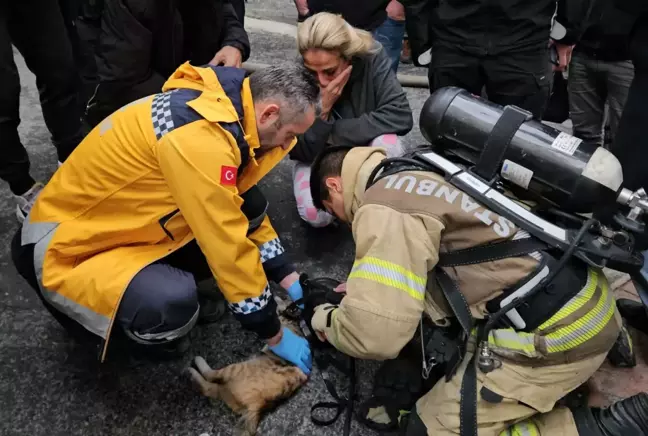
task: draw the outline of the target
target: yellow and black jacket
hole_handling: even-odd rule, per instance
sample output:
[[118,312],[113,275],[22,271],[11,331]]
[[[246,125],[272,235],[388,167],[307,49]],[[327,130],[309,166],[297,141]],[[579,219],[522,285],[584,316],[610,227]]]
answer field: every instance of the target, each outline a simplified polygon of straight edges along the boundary
[[161,93],[145,97],[122,108],[96,126],[53,177],[38,198],[22,230],[22,244],[34,244],[35,269],[44,298],[58,309],[107,341],[120,300],[130,281],[141,269],[196,239],[233,313],[243,326],[267,339],[277,333],[280,326],[266,276],[277,282],[294,270],[287,260],[282,246],[267,216],[256,230],[248,234],[248,220],[241,210],[242,194],[257,184],[289,151],[278,147],[266,152],[257,160],[259,141],[251,92],[244,70],[224,67],[198,68],[185,63],[167,81]]

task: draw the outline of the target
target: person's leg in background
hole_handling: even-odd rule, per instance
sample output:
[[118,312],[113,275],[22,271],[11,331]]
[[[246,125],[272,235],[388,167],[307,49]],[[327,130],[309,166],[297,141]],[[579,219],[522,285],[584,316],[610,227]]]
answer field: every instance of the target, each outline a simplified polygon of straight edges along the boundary
[[448,86],[456,86],[462,88],[475,95],[480,95],[484,82],[481,70],[481,61],[479,57],[465,51],[461,47],[454,45],[454,46],[436,43],[432,48],[432,58],[428,68],[428,75],[430,86],[430,94],[440,88]]
[[52,141],[56,148],[59,161],[63,162],[83,139],[81,126],[82,110],[78,105],[79,91],[79,83],[71,45],[58,3],[45,0],[27,0],[12,3],[12,19],[10,23],[10,33],[12,40],[24,58],[28,67],[35,75],[44,119],[48,129],[52,135]]
[[646,125],[648,125],[648,111],[646,111],[646,102],[648,98],[648,13],[638,20],[634,30],[631,45],[631,54],[634,67],[634,78],[628,93],[628,97],[620,120],[617,129],[611,150],[619,160],[623,168],[624,187],[632,190],[636,190],[643,187],[648,189],[648,171],[646,171],[646,164],[648,157],[648,149],[645,145],[646,137]]
[[634,77],[634,66],[630,60],[617,62],[606,62],[604,67],[606,68],[608,112],[610,128],[610,138],[613,142],[617,131],[620,119],[628,97],[628,93]]
[[13,2],[0,2],[0,83],[3,83],[0,87],[0,179],[8,183],[12,193],[18,197],[28,192],[36,183],[30,174],[30,162],[27,152],[21,142],[18,132],[18,126],[20,122],[19,113],[20,89],[20,77],[14,61],[12,44],[8,26],[10,21],[14,19],[12,15]]
[[392,62],[392,70],[396,73],[399,65],[405,31],[405,11],[403,5],[396,0],[391,0],[387,8],[388,17],[378,28],[373,31],[374,39],[381,43]]
[[606,90],[604,81],[603,63],[591,58],[584,53],[575,52],[570,62],[568,85],[570,108],[570,117],[573,123],[573,134],[587,142],[603,146],[603,129],[606,95]]
[[81,0],[59,0],[59,4],[72,51],[76,70],[75,74],[78,82],[77,87],[78,102],[82,114],[85,109],[85,105],[91,94],[89,93],[82,76],[85,66],[86,59],[84,57],[82,43],[77,26],[77,20],[81,12]]
[[549,101],[552,74],[550,65],[548,48],[542,48],[514,53],[508,52],[493,56],[487,56],[484,60],[484,69],[486,76],[486,90],[489,99],[495,103],[503,106],[514,105],[531,112],[536,119],[540,120]]
[[[318,228],[327,226],[335,221],[335,217],[327,212],[317,209],[313,203],[310,187],[310,177],[311,173],[310,166],[304,163],[296,162],[293,169],[293,186],[298,212],[302,220],[314,227]],[[394,134],[387,134],[376,137],[368,146],[384,148],[388,157],[392,157],[401,156],[404,152],[404,147],[398,136]]]

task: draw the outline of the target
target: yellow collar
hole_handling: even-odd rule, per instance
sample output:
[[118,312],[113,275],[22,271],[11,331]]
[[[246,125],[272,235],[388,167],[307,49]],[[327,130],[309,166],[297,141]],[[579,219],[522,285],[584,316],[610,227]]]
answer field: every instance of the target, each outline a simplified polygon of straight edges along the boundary
[[[180,66],[165,84],[163,90],[177,88],[194,89],[202,92],[197,98],[186,103],[210,123],[227,123],[240,122],[239,117],[233,104],[221,85],[214,70],[209,67],[194,67],[187,62]],[[256,120],[253,100],[249,84],[249,77],[242,82],[241,97],[243,109],[243,118],[241,127],[244,133],[244,137],[250,148],[250,156],[254,156],[254,150],[260,147],[260,143],[256,126]]]

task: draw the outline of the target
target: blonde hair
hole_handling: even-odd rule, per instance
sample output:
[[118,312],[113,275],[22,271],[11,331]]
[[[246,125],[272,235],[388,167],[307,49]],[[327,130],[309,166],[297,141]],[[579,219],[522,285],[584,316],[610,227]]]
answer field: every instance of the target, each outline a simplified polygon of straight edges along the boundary
[[307,50],[314,49],[321,49],[329,51],[336,51],[343,57],[349,60],[354,57],[373,53],[379,50],[370,32],[353,27],[348,23],[339,15],[326,12],[320,12],[308,18],[299,25],[297,32],[297,41],[299,53],[303,55]]

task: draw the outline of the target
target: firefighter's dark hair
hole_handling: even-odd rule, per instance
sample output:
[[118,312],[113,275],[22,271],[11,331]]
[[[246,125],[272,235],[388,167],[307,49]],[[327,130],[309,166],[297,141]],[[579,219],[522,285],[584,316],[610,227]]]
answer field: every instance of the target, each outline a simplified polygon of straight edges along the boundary
[[311,166],[310,187],[314,206],[323,211],[325,208],[322,202],[329,199],[329,195],[328,190],[325,184],[325,179],[328,177],[341,176],[343,162],[347,154],[353,147],[351,146],[331,146],[325,148],[315,159]]

